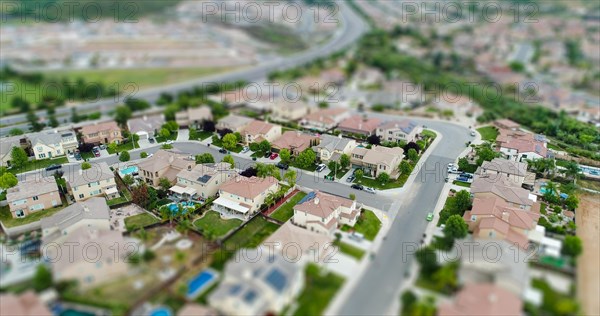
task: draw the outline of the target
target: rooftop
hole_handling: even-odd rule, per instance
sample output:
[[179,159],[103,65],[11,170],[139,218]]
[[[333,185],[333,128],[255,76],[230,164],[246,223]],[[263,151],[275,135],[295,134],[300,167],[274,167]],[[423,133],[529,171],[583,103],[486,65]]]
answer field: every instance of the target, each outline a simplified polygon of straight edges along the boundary
[[120,129],[118,125],[115,121],[106,121],[108,122],[103,122],[86,125],[81,128],[81,132],[83,135],[87,135],[97,133],[103,131],[120,131]]
[[109,220],[109,209],[104,198],[100,197],[93,197],[83,201],[77,202],[69,206],[49,217],[43,218],[40,220],[42,231],[46,229],[57,227],[60,231],[69,226],[84,219],[90,219]]
[[276,127],[274,124],[270,124],[270,123],[258,120],[254,120],[248,124],[244,129],[244,133],[252,135],[266,134],[272,129]]
[[85,170],[81,169],[81,164],[74,166],[70,166],[67,168],[62,168],[67,171],[64,171],[63,178],[68,182],[71,187],[77,187],[82,185],[86,185],[93,182],[101,181],[109,179],[114,178],[114,174],[106,162],[91,162],[91,168]]
[[222,192],[234,194],[245,198],[252,199],[256,198],[259,195],[266,191],[275,184],[278,184],[278,180],[271,176],[264,178],[252,177],[248,178],[248,177],[239,176],[222,185],[220,189]]
[[372,132],[380,125],[381,121],[376,118],[366,118],[361,115],[354,115],[344,120],[339,124],[338,128],[342,129],[355,130],[366,132]]
[[348,199],[318,191],[312,191],[294,206],[294,210],[305,212],[322,218],[327,218],[341,206],[350,207],[354,204],[354,201]]
[[459,315],[522,315],[522,310],[523,304],[520,298],[514,294],[506,290],[492,284],[466,284],[456,296],[453,303],[449,303],[441,304],[438,308],[438,315],[442,316]]
[[513,175],[522,176],[526,176],[527,172],[527,163],[519,162],[512,161],[500,158],[495,158],[491,161],[485,161],[480,167],[485,170],[497,171]]
[[153,132],[160,129],[165,122],[164,116],[161,114],[157,114],[159,115],[145,116],[137,118],[133,118],[127,121],[128,128],[131,133],[146,132]]
[[54,177],[46,177],[38,178],[32,176],[23,181],[21,181],[14,187],[8,189],[6,197],[8,203],[28,198],[35,196],[43,195],[52,192],[58,192],[58,186]]

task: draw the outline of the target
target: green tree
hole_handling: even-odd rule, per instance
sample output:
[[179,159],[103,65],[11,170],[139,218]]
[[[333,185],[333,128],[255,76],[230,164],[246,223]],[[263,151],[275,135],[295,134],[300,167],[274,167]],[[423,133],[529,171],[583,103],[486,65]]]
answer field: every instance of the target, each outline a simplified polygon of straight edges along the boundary
[[160,137],[167,139],[171,136],[171,132],[166,128],[164,127],[160,129],[158,134],[159,134]]
[[316,153],[310,148],[308,148],[301,153],[300,153],[296,159],[296,162],[300,168],[306,169],[309,168],[314,165],[316,158]]
[[237,144],[237,138],[234,134],[230,133],[223,136],[222,140],[223,144],[223,148],[224,148],[228,150],[234,150]]
[[350,194],[349,195],[349,199],[354,201],[355,199],[356,201],[356,195],[352,193]]
[[28,157],[27,154],[23,148],[19,147],[13,147],[11,151],[11,159],[10,161],[12,166],[17,169],[20,169],[26,165],[28,161]]
[[357,182],[359,182],[363,179],[364,175],[364,171],[361,169],[357,169],[354,173],[355,178]]
[[135,180],[133,176],[129,174],[125,176],[124,176],[122,180],[125,185],[130,186],[134,184],[135,182]]
[[412,170],[412,168],[409,162],[405,160],[404,160],[400,163],[400,167],[399,168],[401,172],[401,174],[409,174]]
[[171,132],[175,132],[179,129],[179,125],[174,121],[170,120],[172,121],[168,121],[161,127],[165,128]]
[[289,170],[285,172],[283,178],[289,185],[293,187],[296,183],[296,179],[297,175],[296,171],[292,170]]
[[24,131],[18,128],[13,128],[9,131],[9,135],[11,136],[15,136],[22,135],[24,134]]
[[461,239],[467,236],[468,232],[468,226],[461,215],[452,215],[446,220],[445,225],[443,229],[444,236],[447,242],[449,247],[451,247],[456,239]]
[[455,196],[455,205],[458,210],[461,214],[465,211],[471,208],[472,203],[471,201],[471,197],[469,192],[465,190],[460,190],[462,191],[457,192]]
[[234,134],[236,137],[237,143],[241,143],[243,141],[243,137],[241,133],[239,132],[235,132]]
[[160,179],[159,177],[159,182],[158,184],[161,189],[165,191],[168,191],[171,187],[172,185],[170,180],[165,177],[161,177]]
[[476,161],[478,166],[482,165],[484,161],[490,161],[497,157],[498,157],[498,153],[497,153],[491,148],[491,144],[487,143],[485,143],[476,148],[477,159]]
[[51,287],[53,283],[52,275],[49,269],[44,265],[39,265],[33,278],[33,287],[36,292],[40,292],[47,289]]
[[116,142],[112,142],[107,146],[109,151],[113,152],[111,153],[115,153],[117,152],[118,144]]
[[147,158],[148,157],[148,153],[146,152],[142,152],[141,151],[140,156],[142,159],[144,158]]
[[433,280],[436,284],[436,288],[441,291],[450,291],[457,288],[458,285],[457,274],[451,263],[443,266],[432,275]]
[[258,163],[256,164],[257,176],[261,178],[265,178],[269,176],[272,176],[279,180],[281,179],[281,176],[279,171],[275,165],[271,164]]
[[421,273],[425,275],[433,275],[439,268],[437,261],[435,250],[430,247],[426,247],[417,251],[416,258],[420,265],[421,269]]
[[563,167],[565,168],[564,173],[567,177],[567,178],[571,179],[575,182],[580,176],[580,168],[578,164],[574,162],[569,162]]
[[88,162],[83,162],[81,165],[81,169],[84,170],[90,169],[91,168],[91,164]]
[[264,140],[259,143],[259,147],[260,151],[265,152],[270,152],[271,150],[271,145],[268,140]]
[[234,158],[230,155],[225,155],[222,160],[222,162],[224,162],[229,163],[232,168],[235,167],[235,163]]
[[340,166],[344,169],[348,168],[350,165],[350,157],[346,154],[342,154],[340,157],[339,162]]
[[173,149],[173,145],[172,144],[168,144],[164,143],[166,144],[162,144],[160,148],[164,150]]
[[130,108],[126,106],[118,106],[115,110],[115,121],[122,126],[125,126],[127,122],[132,116],[132,112]]
[[288,149],[285,148],[280,150],[279,155],[282,163],[289,164],[289,163],[291,159],[291,153],[289,149]]
[[196,164],[200,164],[215,163],[215,160],[211,153],[204,153],[195,156]]
[[126,162],[130,160],[130,155],[128,151],[125,150],[121,152],[119,156],[119,160],[122,162]]
[[329,105],[326,101],[322,101],[318,103],[318,107],[322,109],[325,109],[329,107]]
[[417,151],[413,148],[410,148],[407,153],[407,158],[414,163],[418,160],[418,155]]
[[570,194],[565,200],[564,203],[567,208],[572,211],[576,210],[578,207],[579,203],[579,199],[574,194]]
[[4,172],[0,177],[0,188],[4,190],[15,186],[18,184],[18,180],[16,176],[13,174],[9,172]]
[[562,254],[576,258],[577,257],[582,253],[583,249],[582,241],[581,240],[578,236],[573,236],[569,235],[565,237],[565,238],[561,251]]
[[377,181],[382,185],[383,185],[387,184],[390,180],[390,178],[389,174],[385,173],[386,172],[381,172],[377,177]]

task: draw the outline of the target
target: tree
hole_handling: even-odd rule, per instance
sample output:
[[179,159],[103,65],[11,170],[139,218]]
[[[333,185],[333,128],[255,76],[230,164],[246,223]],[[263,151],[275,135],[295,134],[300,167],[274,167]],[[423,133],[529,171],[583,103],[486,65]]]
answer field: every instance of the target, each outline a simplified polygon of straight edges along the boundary
[[50,115],[48,125],[54,128],[58,127],[60,124],[55,115]]
[[213,121],[208,120],[204,120],[203,122],[202,120],[202,125],[203,131],[208,132],[215,132],[216,128],[215,129],[216,125]]
[[132,115],[132,111],[129,107],[125,106],[118,106],[115,110],[115,121],[122,126],[125,126],[128,120],[130,119]]
[[222,140],[223,144],[223,148],[227,149],[228,150],[234,150],[238,142],[236,137],[235,134],[230,133],[223,136]]
[[582,252],[583,251],[583,247],[581,239],[577,236],[573,236],[570,235],[566,236],[562,247],[561,252],[564,255],[570,256],[574,258],[578,257]]
[[357,169],[354,173],[355,178],[357,182],[359,182],[363,179],[364,175],[364,171],[361,169]]
[[374,134],[367,137],[367,142],[372,145],[380,145],[381,141],[381,139],[376,135]]
[[260,151],[265,152],[270,152],[272,147],[268,140],[264,140],[259,143],[259,147]]
[[122,162],[126,162],[130,160],[130,155],[128,151],[125,150],[121,152],[119,156],[119,160]]
[[178,232],[187,236],[188,232],[193,229],[193,224],[188,219],[184,219],[180,221],[179,221],[176,227],[176,229]]
[[171,144],[165,144],[167,143],[161,145],[161,149],[167,150],[169,149],[173,149],[173,145]]
[[4,172],[0,177],[0,188],[4,190],[15,186],[18,184],[18,180],[16,176],[13,174],[9,172]]
[[430,247],[419,249],[416,254],[416,258],[420,265],[421,269],[421,274],[428,275],[433,275],[439,268],[437,261],[436,254],[435,250]]
[[465,190],[462,190],[455,194],[455,205],[459,212],[463,212],[471,208],[471,197],[469,192]]
[[90,163],[88,162],[83,162],[81,165],[81,169],[84,170],[90,169],[92,167]]
[[209,153],[204,153],[195,156],[196,164],[200,164],[215,163],[215,160],[213,156]]
[[342,154],[340,157],[339,162],[340,166],[344,169],[348,168],[350,165],[350,157],[346,154]]
[[443,266],[435,272],[432,276],[433,280],[436,284],[437,289],[441,291],[448,290],[453,290],[458,286],[458,282],[456,272],[452,264],[448,264]]
[[443,230],[445,238],[447,239],[451,246],[455,239],[460,239],[466,237],[468,233],[468,226],[461,215],[452,215],[446,220],[444,229]]
[[172,185],[170,180],[165,177],[161,177],[160,179],[159,177],[159,184],[158,182],[159,187],[165,191],[167,191],[170,189]]
[[377,177],[377,181],[382,185],[383,185],[387,184],[390,180],[390,178],[389,174],[385,173],[386,172],[381,172]]
[[564,173],[567,177],[567,178],[572,179],[575,184],[576,180],[580,177],[580,168],[578,164],[574,162],[569,162],[563,167],[565,168]]
[[243,137],[240,132],[235,132],[234,134],[236,137],[237,143],[241,143],[243,141]]
[[565,199],[564,203],[567,208],[572,211],[573,211],[578,208],[579,202],[579,201],[575,194],[571,194]]
[[124,184],[128,186],[130,186],[134,184],[135,182],[135,180],[133,176],[129,174],[122,178]]
[[230,155],[225,155],[222,160],[222,162],[224,162],[229,163],[232,168],[236,166],[235,165],[234,158]]
[[289,185],[293,187],[296,183],[296,179],[297,175],[296,171],[292,170],[289,170],[285,172],[283,178]]
[[421,148],[417,143],[413,142],[409,142],[411,143],[407,143],[403,148],[405,152],[407,152],[411,149],[413,149],[417,151],[417,153],[421,151]]
[[279,171],[275,165],[271,164],[257,163],[256,166],[257,172],[257,176],[261,178],[265,178],[269,176],[272,176],[279,180],[281,179],[281,176]]
[[159,133],[159,136],[166,139],[170,137],[171,136],[171,132],[166,128],[164,127],[160,129],[158,135]]
[[24,131],[18,128],[13,128],[9,131],[9,135],[11,136],[15,136],[22,135],[24,134]]
[[170,120],[172,121],[167,121],[162,127],[167,129],[172,132],[174,132],[178,130],[179,129],[179,125],[174,121]]
[[478,166],[482,165],[484,161],[490,161],[497,157],[498,157],[498,153],[497,153],[492,149],[491,144],[487,143],[485,143],[476,148],[477,160],[476,162]]
[[415,163],[419,159],[417,151],[413,148],[410,148],[407,153],[407,157],[411,162]]
[[117,151],[118,145],[116,142],[111,142],[113,143],[108,144],[108,150],[114,153],[118,152]]
[[401,172],[401,174],[409,174],[412,170],[412,168],[409,162],[405,160],[403,160],[400,164],[399,168]]
[[51,287],[53,282],[52,277],[52,275],[49,269],[44,265],[39,265],[33,278],[33,287],[36,292],[40,292],[47,289]]
[[142,152],[141,151],[140,156],[142,159],[144,158],[147,158],[148,157],[148,153],[146,152]]
[[356,201],[356,195],[352,193],[350,194],[349,195],[349,199],[354,201],[355,199]]
[[280,158],[282,163],[286,164],[290,164],[289,163],[291,159],[291,153],[289,149],[288,149],[285,148],[280,150],[279,155]]
[[133,203],[145,208],[151,203],[151,198],[148,187],[145,183],[141,183],[141,184],[136,186],[132,188],[132,201]]
[[300,153],[296,159],[296,162],[300,168],[306,169],[314,165],[316,158],[316,153],[310,148],[308,148],[301,153]]
[[11,164],[14,168],[19,169],[25,166],[28,161],[28,157],[27,154],[23,148],[19,147],[13,147],[11,151],[11,161],[10,159]]

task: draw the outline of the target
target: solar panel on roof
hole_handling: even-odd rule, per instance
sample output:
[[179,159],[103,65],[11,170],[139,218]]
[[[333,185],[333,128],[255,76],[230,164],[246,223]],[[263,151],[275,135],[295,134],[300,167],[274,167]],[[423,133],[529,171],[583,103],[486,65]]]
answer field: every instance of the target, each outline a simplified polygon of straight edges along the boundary
[[256,299],[257,295],[257,294],[254,290],[250,290],[244,295],[243,300],[249,303],[251,303]]
[[313,199],[316,195],[316,193],[315,192],[311,192],[308,194],[297,203],[297,204],[301,204],[305,202]]
[[202,183],[206,183],[213,177],[210,175],[203,175],[203,176],[198,178],[198,181]]
[[239,293],[242,287],[240,286],[242,285],[237,284],[233,286],[232,286],[229,291],[231,295],[235,295]]
[[279,292],[283,291],[287,283],[287,278],[279,269],[275,268],[269,272],[265,278],[266,282]]

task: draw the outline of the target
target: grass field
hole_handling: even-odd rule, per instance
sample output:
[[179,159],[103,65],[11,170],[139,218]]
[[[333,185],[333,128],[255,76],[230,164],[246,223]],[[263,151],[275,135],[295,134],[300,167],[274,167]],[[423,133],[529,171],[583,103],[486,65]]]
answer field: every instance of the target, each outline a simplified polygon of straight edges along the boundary
[[324,311],[337,292],[342,286],[344,282],[344,278],[333,273],[324,271],[314,264],[309,264],[306,268],[305,285],[303,290],[297,300],[298,308],[294,311],[294,315],[321,315]]
[[242,221],[238,219],[230,219],[226,220],[221,218],[219,213],[214,211],[208,211],[203,217],[199,219],[194,222],[194,226],[198,228],[207,239],[212,240],[217,239],[225,235],[230,231],[235,228],[239,227],[242,223]]
[[481,134],[482,138],[484,141],[495,142],[497,137],[499,133],[497,129],[498,128],[496,128],[492,126],[486,126],[484,127],[478,128],[477,131]]
[[277,209],[274,213],[272,213],[270,217],[276,219],[280,221],[285,222],[290,219],[293,215],[293,208],[300,200],[306,196],[306,193],[302,192],[299,192],[291,198],[284,204]]
[[381,222],[373,212],[369,210],[363,210],[363,211],[353,228],[349,226],[345,225],[342,228],[343,231],[349,231],[353,230],[364,235],[365,239],[373,241],[381,228]]
[[144,227],[157,223],[159,220],[151,215],[146,213],[142,213],[142,214],[135,215],[127,218],[124,220],[125,224],[126,227],[128,231],[133,231],[138,229]]
[[353,246],[343,242],[338,241],[334,242],[335,246],[339,247],[340,252],[341,252],[354,258],[358,260],[361,260],[365,253],[365,251],[359,248]]

